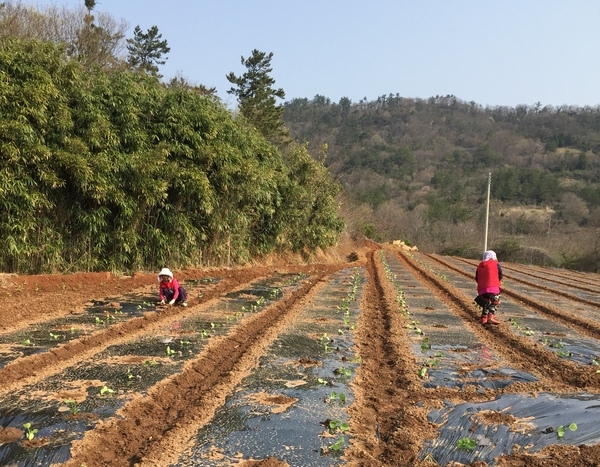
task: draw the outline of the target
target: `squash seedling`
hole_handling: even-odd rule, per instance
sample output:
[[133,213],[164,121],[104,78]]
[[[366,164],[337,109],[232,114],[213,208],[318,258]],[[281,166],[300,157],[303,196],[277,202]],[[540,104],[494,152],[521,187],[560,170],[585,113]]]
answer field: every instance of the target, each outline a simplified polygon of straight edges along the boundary
[[572,423],[566,427],[561,425],[556,429],[557,437],[560,438],[564,437],[567,428],[571,431],[576,431],[578,427],[576,423]]
[[114,393],[115,391],[107,386],[105,385],[100,389],[99,393],[101,396],[110,395]]
[[330,385],[330,382],[323,378],[319,377],[317,380],[318,384],[321,386],[325,386]]
[[340,367],[340,368],[334,370],[334,373],[340,376],[346,377],[350,377],[352,375],[352,371],[349,369],[344,367]]
[[32,424],[29,422],[23,424],[24,429],[25,428],[26,432],[25,434],[28,441],[29,439],[29,441],[33,440],[38,431],[38,429],[34,428],[32,428]]
[[340,432],[344,432],[349,430],[349,425],[347,422],[343,422],[339,420],[330,420],[328,424],[329,429],[331,433],[334,433],[338,431]]
[[327,397],[327,398],[326,402],[330,403],[334,401],[339,401],[339,403],[343,405],[346,401],[346,397],[344,393],[339,393],[339,394],[334,391]]
[[341,452],[343,448],[345,440],[346,439],[342,436],[339,440],[332,444],[329,448],[329,450],[337,453]]
[[466,451],[473,451],[477,445],[477,444],[476,440],[466,437],[462,437],[464,438],[459,439],[457,443],[457,447],[459,450]]

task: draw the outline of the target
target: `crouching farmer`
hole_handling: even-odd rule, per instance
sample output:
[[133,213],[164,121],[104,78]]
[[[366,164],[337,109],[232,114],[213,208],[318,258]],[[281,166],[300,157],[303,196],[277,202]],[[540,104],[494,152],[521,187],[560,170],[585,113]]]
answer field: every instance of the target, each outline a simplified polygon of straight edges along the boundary
[[164,268],[159,272],[158,276],[160,287],[159,286],[160,305],[168,304],[169,305],[179,304],[185,307],[187,306],[187,291],[179,284],[178,280],[174,278],[173,273],[168,268]]

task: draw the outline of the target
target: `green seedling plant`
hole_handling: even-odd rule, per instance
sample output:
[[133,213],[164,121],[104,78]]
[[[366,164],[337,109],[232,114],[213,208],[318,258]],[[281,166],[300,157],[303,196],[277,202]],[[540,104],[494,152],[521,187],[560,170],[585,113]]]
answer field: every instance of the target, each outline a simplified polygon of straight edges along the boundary
[[327,397],[327,402],[331,403],[337,401],[341,404],[345,404],[346,400],[346,395],[343,393],[338,393],[334,391]]
[[431,345],[428,338],[424,338],[421,344],[421,351],[424,352],[425,352],[431,349]]
[[207,330],[203,329],[200,332],[200,337],[203,338],[208,338],[209,336],[209,334]]
[[557,437],[560,438],[564,437],[566,432],[567,428],[571,431],[576,431],[578,427],[576,423],[571,423],[566,427],[562,425],[556,428]]
[[32,428],[32,424],[29,422],[22,424],[26,431],[25,433],[26,437],[29,441],[33,440],[38,431],[38,429],[34,428]]
[[349,377],[352,375],[352,371],[350,369],[343,367],[337,368],[334,372],[340,376],[345,377]]
[[114,394],[115,391],[107,386],[105,385],[100,389],[99,394],[102,396],[106,396]]
[[343,448],[345,442],[345,438],[343,436],[339,438],[339,440],[332,444],[329,448],[329,450],[337,453],[341,452]]
[[61,336],[58,334],[57,334],[50,332],[49,334],[51,338],[51,339],[56,340],[58,340]]
[[473,451],[477,445],[476,440],[466,437],[462,437],[464,438],[459,439],[457,443],[457,448],[462,451]]
[[66,399],[68,400],[65,400],[65,404],[69,407],[70,411],[73,415],[76,415],[80,410],[78,403],[74,400],[70,399]]
[[167,356],[171,357],[175,355],[176,353],[177,352],[169,347],[171,346],[167,346],[166,348],[166,352]]
[[427,377],[428,373],[428,368],[425,366],[420,369],[418,374],[420,378],[424,379]]
[[319,377],[317,380],[319,386],[326,386],[330,384],[326,379]]
[[32,344],[31,340],[30,339],[26,339],[22,341],[22,344],[25,346],[31,346]]
[[349,424],[346,422],[341,421],[337,420],[330,420],[329,423],[329,429],[331,433],[334,433],[338,431],[340,432],[344,432],[349,430]]
[[135,376],[128,367],[126,375],[129,380],[133,379],[134,377],[135,379]]

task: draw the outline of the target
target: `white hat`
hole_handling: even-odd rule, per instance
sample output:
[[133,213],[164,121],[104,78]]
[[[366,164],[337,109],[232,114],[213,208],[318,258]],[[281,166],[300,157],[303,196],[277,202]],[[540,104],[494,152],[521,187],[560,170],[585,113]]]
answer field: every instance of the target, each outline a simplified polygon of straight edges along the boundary
[[496,260],[497,262],[497,257],[495,252],[491,250],[488,250],[483,253],[483,261],[492,260]]
[[172,279],[173,279],[173,275],[169,268],[164,268],[159,272],[158,277],[159,283],[160,281],[160,276],[168,276]]

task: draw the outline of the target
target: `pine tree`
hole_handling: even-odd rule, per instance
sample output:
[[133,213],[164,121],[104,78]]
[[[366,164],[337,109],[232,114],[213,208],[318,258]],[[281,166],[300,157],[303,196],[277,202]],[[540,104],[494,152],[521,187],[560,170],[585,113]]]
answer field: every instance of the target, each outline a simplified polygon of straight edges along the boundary
[[165,65],[167,58],[162,57],[170,52],[167,40],[161,40],[163,34],[159,34],[157,26],[153,26],[144,34],[140,27],[136,26],[134,30],[134,37],[131,39],[127,39],[128,47],[128,54],[127,62],[133,69],[141,71],[160,78],[162,76],[158,74],[158,65]]
[[248,69],[243,75],[237,76],[232,72],[226,76],[229,82],[236,85],[226,92],[237,96],[240,113],[265,137],[274,143],[282,143],[288,140],[288,132],[283,120],[284,107],[277,104],[276,98],[285,99],[285,93],[283,89],[274,89],[275,80],[269,75],[272,71],[271,62],[274,53],[267,53],[254,49],[251,56],[247,59],[241,58],[241,63]]

